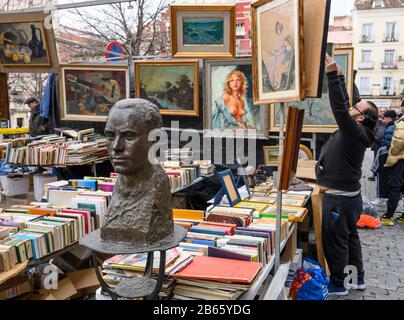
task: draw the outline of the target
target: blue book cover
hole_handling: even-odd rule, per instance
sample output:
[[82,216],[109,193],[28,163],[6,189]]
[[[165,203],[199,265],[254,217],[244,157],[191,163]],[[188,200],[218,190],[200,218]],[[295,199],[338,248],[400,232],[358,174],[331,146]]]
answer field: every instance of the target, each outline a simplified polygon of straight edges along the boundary
[[225,231],[216,229],[207,228],[195,227],[191,227],[189,230],[189,231],[199,233],[204,233],[208,234],[219,235],[223,236],[226,235]]
[[33,251],[33,258],[35,259],[39,259],[40,257],[38,256],[35,244],[35,240],[39,238],[35,236],[26,235],[22,234],[16,234],[12,237],[27,239],[31,240],[32,247]]
[[211,246],[216,246],[216,242],[212,240],[208,240],[198,239],[186,237],[185,239],[184,237],[184,242],[188,242],[196,244],[201,244]]

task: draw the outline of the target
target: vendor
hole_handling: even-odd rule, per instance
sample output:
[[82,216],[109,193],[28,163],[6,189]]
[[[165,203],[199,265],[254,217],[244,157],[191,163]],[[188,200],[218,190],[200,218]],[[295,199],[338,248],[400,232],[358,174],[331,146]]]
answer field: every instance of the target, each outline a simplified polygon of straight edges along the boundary
[[30,109],[31,109],[31,113],[29,121],[29,127],[30,135],[33,137],[40,135],[44,135],[49,134],[49,120],[40,116],[40,106],[39,102],[37,98],[33,96],[31,96],[24,101],[24,104],[27,104]]

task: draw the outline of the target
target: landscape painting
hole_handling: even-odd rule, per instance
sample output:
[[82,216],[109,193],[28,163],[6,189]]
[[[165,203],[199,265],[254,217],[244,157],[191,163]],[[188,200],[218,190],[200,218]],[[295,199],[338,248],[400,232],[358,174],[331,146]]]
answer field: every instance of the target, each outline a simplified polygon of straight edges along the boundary
[[74,66],[70,65],[66,65],[61,67],[62,73],[61,82],[62,120],[91,121],[105,121],[108,114],[113,105],[120,100],[129,98],[128,67],[114,67],[90,65],[85,66],[79,65]]
[[49,56],[48,45],[42,21],[26,21],[22,22],[0,22],[0,63],[5,66],[50,66],[51,62]]
[[198,61],[140,61],[135,63],[135,72],[136,96],[150,101],[158,106],[162,115],[172,115],[195,116],[199,116],[199,110],[198,101],[199,97],[198,88]]
[[183,17],[183,29],[184,45],[223,45],[224,41],[224,19],[212,17],[201,18]]

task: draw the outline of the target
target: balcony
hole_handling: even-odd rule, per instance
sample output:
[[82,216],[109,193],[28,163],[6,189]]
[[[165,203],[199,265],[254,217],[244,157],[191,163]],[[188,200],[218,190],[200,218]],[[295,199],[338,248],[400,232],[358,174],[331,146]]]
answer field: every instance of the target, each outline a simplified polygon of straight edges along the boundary
[[382,62],[381,64],[381,68],[384,69],[398,69],[398,67],[396,63],[388,62]]
[[395,96],[396,94],[396,93],[393,88],[389,88],[391,89],[380,89],[380,91],[379,95],[382,96]]
[[375,42],[374,37],[373,35],[361,35],[359,42],[360,43],[371,43]]
[[358,65],[358,69],[361,70],[370,70],[374,69],[374,62],[359,62]]
[[399,36],[396,32],[395,34],[384,34],[383,37],[383,42],[398,42],[399,40]]

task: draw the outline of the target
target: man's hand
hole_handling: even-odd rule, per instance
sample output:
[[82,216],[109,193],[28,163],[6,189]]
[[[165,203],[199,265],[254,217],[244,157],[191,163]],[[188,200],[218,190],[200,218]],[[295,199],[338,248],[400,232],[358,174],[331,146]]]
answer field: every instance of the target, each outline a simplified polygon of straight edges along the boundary
[[339,67],[337,63],[336,63],[334,59],[333,59],[326,53],[325,61],[325,65],[326,73],[330,73],[336,71],[338,72]]

